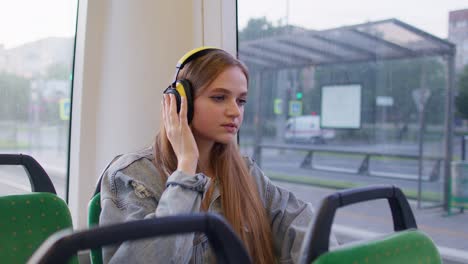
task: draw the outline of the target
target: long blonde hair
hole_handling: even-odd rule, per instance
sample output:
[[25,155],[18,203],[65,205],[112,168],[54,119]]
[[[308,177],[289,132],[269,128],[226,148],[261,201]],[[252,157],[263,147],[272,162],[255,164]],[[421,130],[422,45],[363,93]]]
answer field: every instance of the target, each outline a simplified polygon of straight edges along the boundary
[[[215,143],[211,151],[211,166],[220,185],[221,201],[224,216],[244,243],[250,254],[254,263],[274,263],[276,259],[273,248],[273,243],[269,220],[266,211],[260,198],[256,183],[247,168],[245,160],[241,156],[236,143],[232,142],[227,144]],[[213,82],[223,71],[230,67],[238,67],[243,71],[248,81],[248,72],[245,65],[228,53],[222,50],[214,50],[188,63],[179,74],[179,79],[186,79],[190,81],[193,88],[194,97]],[[177,159],[165,131],[163,124],[156,137],[154,150],[155,154],[154,163],[165,183],[170,174],[177,169]],[[203,202],[203,208],[207,208],[215,184],[212,184]]]

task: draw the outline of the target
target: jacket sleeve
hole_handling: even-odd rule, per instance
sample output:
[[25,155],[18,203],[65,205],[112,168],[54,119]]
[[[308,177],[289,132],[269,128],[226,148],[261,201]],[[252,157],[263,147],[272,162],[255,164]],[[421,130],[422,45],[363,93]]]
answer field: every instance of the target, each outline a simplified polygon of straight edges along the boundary
[[[279,263],[299,263],[301,246],[306,233],[313,218],[314,210],[312,204],[303,201],[299,199],[291,192],[277,186],[272,183],[270,179],[265,176],[261,170],[256,164],[252,164],[251,171],[252,175],[257,179],[257,183],[270,219],[272,234],[276,251],[279,256]],[[332,245],[336,244],[336,240],[333,235],[331,236]]]
[[[161,188],[162,194],[158,195],[154,185],[146,181],[144,177],[158,177],[158,175],[140,175],[136,177],[129,175],[136,170],[127,169],[113,172],[106,172],[103,176],[101,187],[101,201],[102,211],[100,217],[100,224],[102,225],[141,219],[174,215],[183,213],[198,212],[200,207],[203,195],[209,184],[209,178],[202,174],[188,175],[178,170],[168,177],[166,189]],[[187,234],[153,238],[144,240],[123,242],[122,244],[103,248],[103,257],[104,263],[188,263],[192,255],[194,234]]]

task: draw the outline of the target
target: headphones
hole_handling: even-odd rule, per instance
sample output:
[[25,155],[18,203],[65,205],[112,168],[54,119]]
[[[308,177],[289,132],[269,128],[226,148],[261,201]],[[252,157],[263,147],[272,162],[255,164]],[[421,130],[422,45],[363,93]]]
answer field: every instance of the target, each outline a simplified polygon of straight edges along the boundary
[[192,50],[188,52],[183,56],[179,60],[176,66],[176,72],[174,77],[174,81],[164,90],[163,94],[174,94],[176,99],[177,107],[177,113],[181,112],[180,111],[181,105],[181,97],[185,97],[187,104],[187,119],[189,124],[193,118],[194,110],[193,94],[193,90],[190,81],[186,79],[177,80],[179,72],[187,63],[207,54],[208,53],[215,50],[220,50],[220,48],[203,46]]

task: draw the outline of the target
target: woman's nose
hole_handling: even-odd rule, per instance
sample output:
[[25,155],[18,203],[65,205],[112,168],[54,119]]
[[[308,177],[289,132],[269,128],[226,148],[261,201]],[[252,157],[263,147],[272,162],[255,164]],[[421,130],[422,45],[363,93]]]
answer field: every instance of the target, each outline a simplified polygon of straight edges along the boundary
[[227,110],[227,115],[231,116],[236,117],[240,116],[241,112],[240,106],[238,104],[236,100],[235,102],[233,102],[229,103]]

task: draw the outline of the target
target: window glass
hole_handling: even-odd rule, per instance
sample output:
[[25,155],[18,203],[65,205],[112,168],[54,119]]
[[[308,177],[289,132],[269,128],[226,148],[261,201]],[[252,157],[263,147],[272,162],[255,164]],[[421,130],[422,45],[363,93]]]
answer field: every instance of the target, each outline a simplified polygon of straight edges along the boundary
[[[306,200],[317,203],[322,196],[337,189],[378,184],[394,184],[403,189],[415,207],[422,210],[429,207],[442,208],[446,205],[449,182],[444,168],[445,150],[449,149],[456,161],[461,150],[459,140],[460,133],[468,133],[462,122],[454,123],[453,133],[448,133],[447,116],[455,119],[454,112],[446,112],[446,96],[450,81],[458,78],[459,70],[467,63],[458,60],[455,51],[467,53],[461,46],[468,38],[466,31],[459,31],[458,27],[468,21],[468,1],[462,1],[414,1],[356,1],[262,0],[238,0],[238,56],[248,67],[250,72],[249,99],[245,111],[244,123],[240,133],[240,143],[243,153],[252,156],[270,178],[296,192]],[[368,215],[349,209],[339,223],[363,229],[375,227],[374,232],[392,231],[391,219],[383,212],[390,209],[379,206],[378,213]],[[445,232],[457,231],[457,226],[445,227]],[[437,242],[443,241],[445,236],[433,234]],[[451,145],[446,144],[445,136],[453,140]],[[463,248],[460,244],[454,243],[448,246]],[[457,88],[454,82],[450,89],[455,92]],[[370,207],[364,206],[361,211],[368,212]]]
[[[77,0],[66,1],[58,0],[45,0],[41,1],[27,0],[0,1],[0,153],[21,153],[31,155],[42,165],[51,178],[56,190],[61,197],[65,197],[68,157],[70,106],[75,32],[77,8]],[[0,195],[14,193],[29,192],[31,188],[24,170],[12,168],[16,166],[0,166]]]

